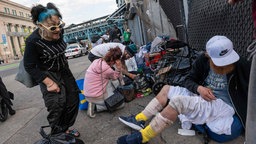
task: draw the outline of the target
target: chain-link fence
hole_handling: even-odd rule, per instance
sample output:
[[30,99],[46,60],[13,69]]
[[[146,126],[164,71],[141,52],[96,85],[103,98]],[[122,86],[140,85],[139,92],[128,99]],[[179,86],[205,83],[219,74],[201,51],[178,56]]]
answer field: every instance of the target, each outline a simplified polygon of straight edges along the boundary
[[187,41],[185,39],[185,23],[184,19],[185,20],[183,12],[183,4],[181,0],[160,0],[159,2],[162,8],[167,16],[170,20],[170,21],[173,25],[176,30],[177,35],[177,39],[178,38],[183,41]]
[[[239,54],[243,56],[247,56],[246,47],[252,42],[253,36],[253,23],[251,14],[252,12],[251,6],[252,0],[246,0],[234,6],[229,5],[226,0],[188,0],[188,26],[187,31],[188,37],[188,41],[191,47],[201,50],[205,50],[205,45],[208,39],[215,35],[224,35],[231,39],[234,44],[234,48]],[[185,24],[184,20],[183,7],[183,1],[177,0],[160,0],[160,4],[164,10],[170,21],[174,26],[181,25]],[[187,33],[177,31],[179,39],[184,40],[184,35]]]

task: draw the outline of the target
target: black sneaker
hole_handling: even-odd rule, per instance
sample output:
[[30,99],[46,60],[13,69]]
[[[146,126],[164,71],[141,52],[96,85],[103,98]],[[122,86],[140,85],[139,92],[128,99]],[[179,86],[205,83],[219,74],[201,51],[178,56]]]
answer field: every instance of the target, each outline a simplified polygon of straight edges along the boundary
[[119,119],[121,122],[130,127],[133,129],[138,130],[138,131],[142,129],[144,129],[145,125],[145,121],[138,121],[136,120],[134,115],[126,117],[123,116],[120,116]]
[[125,135],[118,138],[117,143],[118,144],[143,144],[142,141],[142,136],[140,132],[134,132],[136,133],[132,133],[131,135]]

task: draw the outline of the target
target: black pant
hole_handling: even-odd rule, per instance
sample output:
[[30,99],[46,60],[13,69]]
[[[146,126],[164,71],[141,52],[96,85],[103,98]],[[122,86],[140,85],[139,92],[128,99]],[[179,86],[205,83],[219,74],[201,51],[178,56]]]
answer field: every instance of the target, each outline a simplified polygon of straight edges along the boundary
[[76,119],[78,113],[79,103],[79,96],[78,94],[79,90],[77,86],[76,82],[70,70],[67,70],[69,71],[58,73],[50,73],[51,77],[59,86],[61,90],[59,93],[46,91],[48,90],[45,84],[41,83],[40,82],[41,93],[42,91],[44,101],[46,106],[49,113],[47,117],[49,123],[52,129],[52,134],[61,133],[59,132],[64,132],[70,127],[73,125]]
[[127,45],[126,46],[132,43],[129,41],[125,41],[124,40],[123,45]]
[[92,62],[96,59],[102,58],[95,55],[90,52],[88,55],[88,59]]

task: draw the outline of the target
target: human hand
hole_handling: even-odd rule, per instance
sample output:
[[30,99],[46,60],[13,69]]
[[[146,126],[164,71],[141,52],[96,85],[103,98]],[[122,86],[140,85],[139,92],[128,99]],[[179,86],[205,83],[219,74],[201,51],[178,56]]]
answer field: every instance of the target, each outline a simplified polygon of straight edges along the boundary
[[228,0],[228,3],[232,5],[233,5],[238,2],[243,0]]
[[228,0],[228,3],[232,5],[236,2],[233,0]]
[[127,71],[126,70],[124,74],[130,78],[134,80],[135,79],[137,75],[130,73]]
[[116,67],[120,72],[122,68],[122,65],[121,60],[116,60],[115,63]]
[[47,85],[47,90],[50,92],[56,92],[56,93],[60,92],[60,88],[59,88],[58,84],[55,83],[55,82],[51,82],[53,83]]
[[135,81],[137,81],[141,78],[140,74],[137,74],[134,78]]
[[131,77],[134,81],[136,78],[136,80],[140,77],[138,75],[134,74],[130,74],[130,79]]
[[201,86],[200,85],[197,89],[197,91],[204,100],[209,101],[217,99],[216,98],[212,92],[213,91],[209,88]]

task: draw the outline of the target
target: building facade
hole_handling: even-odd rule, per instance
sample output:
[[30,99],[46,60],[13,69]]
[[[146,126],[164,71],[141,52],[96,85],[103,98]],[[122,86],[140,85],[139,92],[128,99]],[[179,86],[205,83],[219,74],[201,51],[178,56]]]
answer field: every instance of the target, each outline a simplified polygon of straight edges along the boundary
[[24,41],[25,37],[29,35],[36,27],[32,22],[30,14],[30,8],[13,2],[8,0],[0,0],[0,59],[2,59],[6,62],[18,57],[22,57],[22,52],[24,48]]

